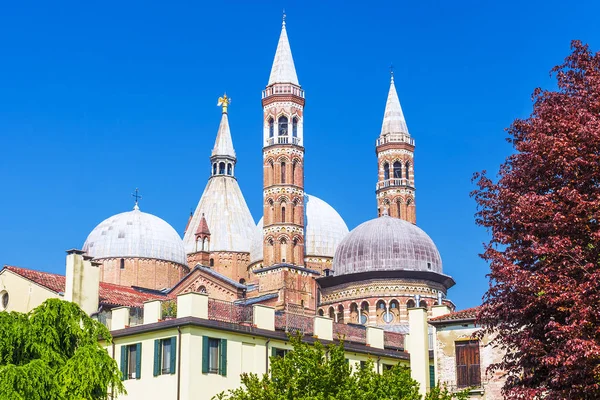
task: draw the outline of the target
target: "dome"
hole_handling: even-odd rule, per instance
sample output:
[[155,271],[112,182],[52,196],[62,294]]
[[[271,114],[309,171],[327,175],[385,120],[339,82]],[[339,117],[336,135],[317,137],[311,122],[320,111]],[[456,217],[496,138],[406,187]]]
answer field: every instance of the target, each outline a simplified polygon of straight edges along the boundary
[[414,271],[426,271],[442,274],[442,263],[440,255],[433,241],[423,230],[409,222],[400,219],[387,216],[383,216],[363,223],[351,231],[344,239],[337,248],[333,263],[333,269],[335,276],[364,272],[379,271],[395,271],[399,270]]
[[[333,257],[337,247],[349,231],[344,221],[334,208],[324,201],[312,195],[304,195],[305,215],[305,256],[329,257]],[[256,228],[253,238],[250,250],[250,258],[252,264],[263,259],[263,220],[262,217]]]
[[153,215],[139,211],[137,207],[133,210],[115,215],[101,222],[89,235],[84,244],[83,249],[88,255],[97,259],[110,258],[133,257],[156,259],[174,262],[183,265],[187,265],[183,241],[176,231],[167,222]]

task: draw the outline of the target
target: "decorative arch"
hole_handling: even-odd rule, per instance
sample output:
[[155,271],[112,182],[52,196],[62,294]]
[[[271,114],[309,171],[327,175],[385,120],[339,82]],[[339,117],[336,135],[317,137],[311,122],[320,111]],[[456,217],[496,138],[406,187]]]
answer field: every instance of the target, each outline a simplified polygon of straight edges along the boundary
[[288,126],[289,120],[287,116],[283,115],[279,117],[278,118],[278,136],[287,136],[288,134]]
[[393,164],[393,176],[395,179],[399,179],[402,178],[402,166],[401,162],[397,161],[396,160]]
[[333,306],[330,306],[328,312],[328,316],[335,321],[336,321],[336,319],[335,310]]
[[384,180],[386,180],[390,179],[390,167],[388,162],[386,160],[383,165],[383,170]]
[[414,308],[415,308],[416,305],[414,300],[413,299],[409,299],[406,304],[407,308],[407,309]]
[[292,136],[296,138],[297,136],[298,138],[298,130],[299,118],[296,116],[295,115],[292,119]]
[[268,121],[269,137],[269,138],[273,138],[274,136],[274,121],[273,117],[269,117]]
[[206,294],[208,293],[206,287],[207,286],[201,285],[200,285],[197,290],[198,293],[202,293]]
[[340,323],[344,323],[344,306],[341,304],[339,304],[337,308],[337,322]]
[[320,316],[324,316],[324,311],[321,307],[318,311],[318,315]]

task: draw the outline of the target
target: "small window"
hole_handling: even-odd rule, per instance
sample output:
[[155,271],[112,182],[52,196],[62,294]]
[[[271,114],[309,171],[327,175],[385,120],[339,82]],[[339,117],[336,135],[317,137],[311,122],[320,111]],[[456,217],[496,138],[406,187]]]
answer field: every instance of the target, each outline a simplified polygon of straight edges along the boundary
[[285,357],[289,350],[285,349],[275,348],[277,347],[272,347],[272,357],[277,357],[281,358]]
[[393,174],[396,179],[402,178],[402,167],[400,162],[397,161],[393,163]]
[[288,133],[288,121],[287,117],[283,116],[281,116],[278,121],[279,126],[278,133],[279,136],[286,136]]
[[360,368],[361,370],[365,369],[367,364],[366,361],[360,361]]
[[427,262],[427,266],[428,270],[431,270],[431,262]]
[[217,163],[214,163],[213,166],[212,174],[215,175],[217,174]]
[[286,209],[287,208],[283,207],[282,208],[281,214],[282,212],[281,218],[283,223],[287,222],[286,221]]
[[285,162],[281,162],[281,183],[286,183],[286,164]]
[[120,269],[125,269],[125,262],[124,258],[121,258],[120,261]]
[[408,179],[409,179],[410,164],[408,163],[406,163],[405,170],[405,178]]
[[292,121],[292,133],[293,137],[297,137],[298,122],[298,118],[294,117]]
[[391,370],[393,367],[393,365],[389,364],[382,364],[383,368],[384,371],[389,370]]
[[5,291],[0,292],[0,299],[2,307],[3,311],[4,310],[7,308],[9,301],[9,296],[8,292],[4,290]]
[[384,174],[384,180],[388,180],[390,178],[390,174],[389,165],[386,161],[383,166]]
[[225,174],[225,172],[226,164],[224,162],[220,162],[222,163],[219,163],[219,174]]
[[416,305],[414,300],[411,299],[407,301],[407,308],[415,308],[415,304]]
[[455,342],[456,357],[457,388],[475,387],[479,387],[481,384],[480,357],[479,348],[479,341],[475,340],[471,340],[469,341],[461,341]]
[[203,341],[202,368],[202,373],[207,374],[219,374],[223,376],[227,376],[227,340],[223,339],[212,338],[204,336]]
[[227,175],[230,175],[231,177],[232,173],[232,165],[233,164],[229,163],[227,165]]
[[214,266],[214,260],[215,259],[211,258],[209,260],[209,266],[212,267]]
[[174,374],[176,370],[176,337],[155,340],[154,345],[154,376],[169,374]]
[[269,136],[271,139],[274,135],[274,121],[271,117],[269,120]]
[[239,281],[240,284],[245,284],[246,282],[247,281],[243,278],[242,277]]
[[141,379],[141,343],[136,344],[128,345],[121,346],[121,371],[123,380],[130,379]]
[[207,290],[205,286],[204,285],[200,285],[202,286],[199,286],[198,291],[200,293],[206,294],[207,292]]

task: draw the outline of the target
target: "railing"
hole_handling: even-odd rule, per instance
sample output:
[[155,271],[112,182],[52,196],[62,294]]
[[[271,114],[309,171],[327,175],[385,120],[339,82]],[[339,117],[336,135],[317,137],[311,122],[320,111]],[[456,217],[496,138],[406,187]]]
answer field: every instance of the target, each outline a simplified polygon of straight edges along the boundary
[[388,143],[407,143],[414,146],[415,143],[413,138],[406,134],[389,134],[385,135],[381,138],[377,139],[376,144],[378,146]]
[[366,327],[362,326],[349,324],[339,323],[333,323],[333,334],[334,338],[338,338],[342,339],[346,341],[353,342],[366,343]]
[[393,347],[401,349],[405,349],[405,337],[404,335],[399,333],[386,331],[385,333],[384,331],[384,346],[387,347]]
[[391,178],[377,183],[376,188],[376,189],[380,189],[388,187],[397,186],[411,186],[412,180],[405,178]]
[[177,314],[177,302],[174,298],[173,300],[166,300],[161,302],[161,319],[169,319],[176,318]]
[[275,137],[271,137],[267,139],[267,145],[270,146],[276,144],[290,144],[290,140],[291,138],[291,143],[295,145],[299,145],[301,140],[297,137],[281,136],[276,138]]
[[305,97],[304,91],[297,86],[292,84],[276,84],[263,90],[262,97],[264,98],[276,94],[289,94],[297,96],[303,98]]
[[253,324],[253,307],[244,305],[236,304],[230,302],[214,299],[208,299],[208,319],[226,322],[237,323],[242,323]]
[[287,304],[285,310],[275,312],[275,329],[293,333],[310,334],[314,333],[314,315],[307,313],[303,307],[295,305]]

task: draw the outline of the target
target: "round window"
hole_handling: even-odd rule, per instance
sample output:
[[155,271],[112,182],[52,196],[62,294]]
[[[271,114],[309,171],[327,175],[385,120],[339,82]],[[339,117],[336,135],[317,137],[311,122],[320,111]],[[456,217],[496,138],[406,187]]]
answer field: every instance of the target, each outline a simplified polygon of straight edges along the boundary
[[361,324],[363,324],[363,325],[367,323],[367,319],[368,319],[366,315],[362,314],[361,317]]
[[7,308],[9,300],[9,295],[7,291],[3,291],[1,292],[0,293],[0,297],[1,305],[3,310]]
[[387,312],[383,314],[383,318],[384,322],[389,324],[390,323],[393,321],[393,314],[389,312]]

